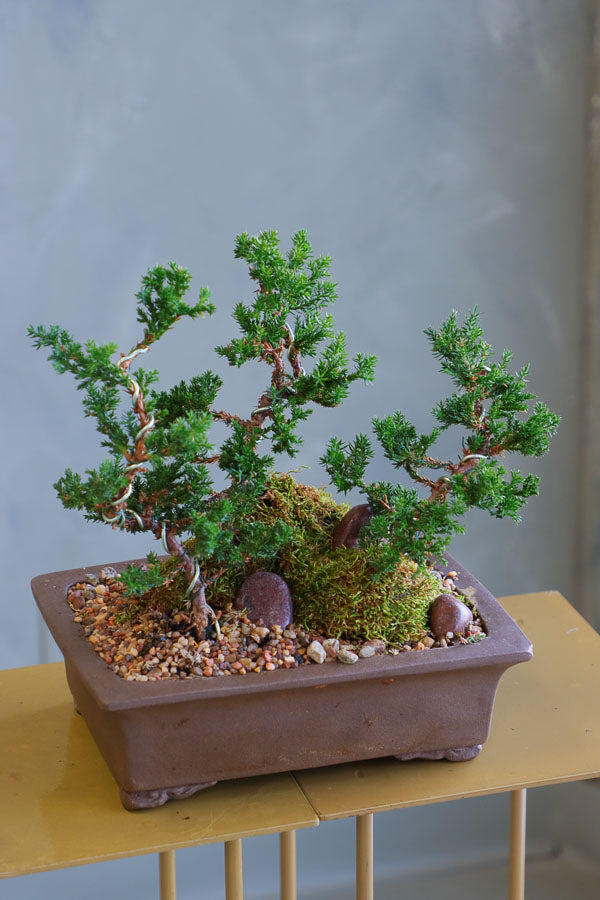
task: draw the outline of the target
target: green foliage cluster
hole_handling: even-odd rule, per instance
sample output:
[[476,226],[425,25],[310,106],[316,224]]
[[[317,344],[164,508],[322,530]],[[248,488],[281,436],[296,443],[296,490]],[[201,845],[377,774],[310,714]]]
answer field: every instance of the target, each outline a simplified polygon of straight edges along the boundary
[[[337,298],[328,256],[314,257],[305,231],[294,234],[288,254],[281,253],[276,232],[268,231],[254,237],[243,234],[236,239],[235,256],[245,260],[257,288],[248,304],[238,303],[233,314],[242,334],[216,350],[235,368],[251,361],[265,362],[269,368],[267,384],[255,408],[246,415],[214,408],[222,381],[210,370],[165,390],[157,390],[158,371],[139,368],[136,360],[183,317],[194,319],[215,312],[206,287],[201,289],[198,303],[191,305],[183,301],[192,280],[188,271],[173,263],[148,270],[137,296],[137,320],[145,327],[141,338],[128,354],[115,358],[116,344],[79,343],[58,325],[28,328],[35,347],[50,349],[49,358],[58,372],[72,374],[82,395],[85,415],[93,417],[109,457],[83,475],[67,469],[54,485],[64,506],[81,510],[87,519],[132,531],[146,530],[162,540],[181,566],[188,583],[205,588],[211,581],[203,572],[209,560],[218,564],[219,570],[240,569],[250,559],[265,562],[293,540],[295,525],[278,521],[260,522],[252,516],[273,465],[273,453],[297,454],[301,441],[296,428],[311,413],[310,405],[334,406],[342,400],[355,380],[372,380],[375,358],[358,354],[351,365],[347,359],[344,334],[334,332],[331,315],[325,309]],[[135,595],[155,585],[156,571],[152,565],[127,583]],[[219,448],[211,442],[210,431],[215,421],[225,422],[230,432]],[[216,492],[210,470],[215,464],[227,475],[227,489]],[[302,365],[303,358],[314,361],[309,372]],[[259,441],[265,447],[272,452],[259,452]],[[123,407],[122,398],[129,396],[130,404]],[[183,545],[191,537],[191,551]]]
[[[430,433],[420,434],[400,411],[373,420],[373,431],[387,460],[413,484],[366,480],[366,469],[375,452],[370,438],[362,432],[349,442],[332,436],[322,460],[332,483],[342,493],[358,488],[370,505],[373,517],[361,532],[359,549],[331,549],[332,532],[346,510],[325,493],[273,472],[274,454],[296,455],[302,443],[298,428],[316,406],[333,407],[344,401],[354,381],[373,381],[375,357],[358,353],[349,361],[344,334],[335,330],[329,308],[338,297],[327,256],[315,256],[304,230],[296,233],[286,254],[281,251],[276,231],[266,231],[254,237],[242,233],[236,240],[234,256],[246,262],[255,288],[248,303],[239,302],[233,311],[239,334],[215,351],[235,369],[251,361],[266,366],[265,386],[254,407],[244,413],[216,407],[223,380],[209,369],[168,389],[158,389],[159,372],[139,367],[139,359],[181,319],[210,316],[215,310],[204,287],[196,304],[184,302],[192,276],[176,263],[150,268],[135,299],[142,336],[127,354],[117,355],[116,344],[79,343],[59,325],[29,327],[35,348],[48,348],[50,361],[59,373],[70,372],[82,394],[84,414],[94,419],[108,458],[82,475],[67,469],[54,485],[64,506],[81,510],[87,519],[131,531],[145,531],[162,541],[172,558],[166,567],[151,553],[145,570],[129,568],[123,576],[133,606],[158,593],[169,603],[191,602],[201,621],[207,622],[207,600],[217,607],[231,600],[245,575],[265,566],[285,577],[292,590],[297,618],[307,626],[345,637],[379,637],[399,642],[422,633],[437,584],[423,565],[430,554],[442,554],[468,508],[475,507],[518,520],[521,507],[538,489],[538,478],[505,469],[498,460],[511,453],[537,457],[546,452],[559,418],[527,390],[527,365],[514,374],[509,371],[510,353],[505,351],[497,362],[483,337],[476,309],[460,325],[455,312],[439,328],[426,330],[434,354],[454,384],[454,392],[432,410],[436,423]],[[444,460],[431,455],[438,436],[452,425],[462,429],[462,447],[456,459]],[[218,447],[210,436],[214,422],[225,423],[229,432]],[[217,491],[212,477],[216,465],[226,477],[226,488]]]
[[[508,472],[497,460],[510,452],[533,457],[545,454],[560,418],[539,401],[530,409],[535,396],[526,389],[529,365],[514,374],[507,369],[512,355],[505,350],[499,361],[493,361],[493,350],[483,337],[477,310],[473,310],[460,325],[454,311],[438,330],[427,329],[426,334],[443,371],[451,377],[456,390],[432,410],[437,423],[430,433],[420,434],[401,411],[373,421],[373,429],[386,458],[416,484],[428,490],[428,496],[400,483],[365,481],[365,469],[374,452],[370,439],[362,433],[348,443],[332,437],[322,461],[334,485],[343,493],[357,487],[367,498],[374,515],[361,533],[361,543],[379,573],[391,572],[405,553],[421,564],[431,554],[441,555],[454,534],[465,531],[460,519],[470,507],[482,508],[498,518],[508,516],[519,522],[521,508],[529,497],[538,493],[538,476],[524,475],[517,469]],[[437,438],[452,425],[463,429],[462,450],[456,460],[441,460],[430,454]]]
[[141,596],[155,588],[162,586],[165,581],[165,573],[161,566],[158,556],[154,552],[149,552],[147,556],[147,565],[143,568],[136,565],[129,565],[122,571],[120,577],[122,582],[126,588],[126,593],[130,596]]
[[[257,284],[252,303],[235,305],[234,315],[242,336],[216,348],[216,352],[236,368],[249,361],[262,361],[273,367],[270,385],[262,396],[257,416],[266,418],[261,435],[271,440],[273,452],[296,456],[303,440],[297,435],[297,425],[311,414],[310,403],[326,407],[336,406],[348,396],[350,385],[356,380],[373,381],[376,358],[358,353],[349,367],[344,333],[334,331],[332,315],[325,311],[337,298],[336,286],[330,276],[330,258],[326,256],[313,257],[311,245],[304,230],[293,235],[291,248],[285,256],[280,252],[277,231],[268,231],[254,237],[243,234],[236,239],[235,256],[248,262],[250,276]],[[305,371],[301,361],[307,358],[316,359],[310,372]],[[284,368],[284,356],[290,369]]]

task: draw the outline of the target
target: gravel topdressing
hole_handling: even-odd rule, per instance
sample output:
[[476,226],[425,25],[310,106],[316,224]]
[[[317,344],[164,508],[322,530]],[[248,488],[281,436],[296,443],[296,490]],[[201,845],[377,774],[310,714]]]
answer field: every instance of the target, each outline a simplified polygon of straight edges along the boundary
[[[271,629],[252,622],[244,615],[232,609],[219,613],[220,637],[214,626],[209,627],[206,639],[200,639],[188,615],[184,611],[168,615],[159,611],[149,610],[137,618],[134,624],[123,621],[128,602],[115,570],[107,566],[99,575],[71,585],[66,597],[74,612],[74,621],[81,624],[85,635],[101,658],[117,675],[131,681],[147,681],[240,675],[300,666],[333,663],[355,664],[363,657],[386,654],[394,655],[476,641],[485,636],[482,623],[475,613],[473,623],[463,636],[449,634],[438,642],[429,631],[416,641],[402,645],[389,645],[379,640],[353,643],[331,639],[293,624],[284,629],[274,625]],[[440,579],[443,591],[453,591],[455,586],[452,571]]]

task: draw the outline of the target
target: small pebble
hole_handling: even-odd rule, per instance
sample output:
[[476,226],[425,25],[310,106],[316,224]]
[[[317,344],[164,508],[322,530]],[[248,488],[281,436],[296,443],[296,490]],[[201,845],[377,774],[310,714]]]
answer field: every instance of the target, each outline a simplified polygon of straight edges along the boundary
[[386,643],[381,639],[374,639],[367,641],[363,644],[363,648],[368,647],[372,647],[376,654],[381,654],[385,653],[386,649]]
[[315,640],[308,646],[307,652],[307,656],[315,662],[321,664],[325,661],[327,654],[322,644],[319,641]]
[[[333,663],[336,658],[347,665],[378,654],[399,655],[399,646],[389,646],[383,640],[375,639],[354,645],[307,630],[297,623],[286,625],[275,623],[270,629],[260,622],[253,623],[242,613],[233,610],[231,604],[219,611],[221,634],[199,641],[195,632],[188,631],[190,617],[182,610],[170,614],[149,608],[138,617],[132,626],[121,614],[126,608],[122,584],[111,567],[109,573],[73,584],[67,592],[67,599],[74,612],[74,621],[82,626],[82,631],[105,664],[120,677],[130,681],[145,682],[169,679],[211,678],[296,668],[308,664]],[[421,650],[467,642],[454,623],[448,623],[436,642],[428,633],[402,647],[403,651]],[[484,637],[481,620],[472,616],[471,609],[454,596],[449,594],[452,604],[472,618],[463,634]]]
[[71,606],[75,609],[82,609],[85,605],[85,600],[82,591],[78,590],[73,592],[69,595],[69,599]]
[[334,658],[336,658],[338,654],[340,646],[339,640],[334,638],[335,639],[327,639],[323,641],[322,645],[326,652],[327,656]]

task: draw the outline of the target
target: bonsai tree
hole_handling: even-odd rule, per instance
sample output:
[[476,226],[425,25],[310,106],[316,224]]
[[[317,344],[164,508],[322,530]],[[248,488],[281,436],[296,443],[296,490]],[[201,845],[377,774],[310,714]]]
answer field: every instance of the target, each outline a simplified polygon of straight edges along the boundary
[[[374,452],[369,438],[361,432],[349,444],[332,437],[322,460],[334,486],[343,493],[357,487],[368,500],[370,516],[359,536],[362,547],[377,549],[376,566],[381,573],[395,568],[404,554],[422,564],[430,554],[442,554],[454,534],[464,532],[460,519],[470,507],[482,508],[498,518],[509,516],[518,523],[520,510],[529,497],[538,493],[539,477],[530,474],[525,476],[517,469],[507,472],[498,459],[515,452],[527,457],[545,455],[561,418],[539,401],[530,409],[535,397],[526,387],[529,364],[513,374],[508,371],[511,353],[505,350],[499,361],[494,362],[491,346],[483,339],[477,310],[472,311],[461,326],[454,311],[437,331],[429,327],[425,332],[444,373],[449,374],[457,390],[432,410],[437,423],[430,433],[420,435],[401,411],[373,421],[374,431],[385,455],[396,469],[403,470],[424,494],[415,488],[389,482],[365,482],[365,469]],[[457,459],[442,460],[430,454],[438,436],[453,425],[463,429],[462,444]]]
[[[335,333],[327,308],[338,297],[330,275],[330,257],[314,257],[305,231],[296,232],[286,257],[279,251],[277,232],[267,231],[253,238],[244,233],[236,239],[235,256],[246,261],[256,288],[250,304],[238,303],[233,314],[242,334],[215,351],[236,368],[253,359],[268,366],[267,383],[254,408],[245,417],[213,406],[222,381],[209,370],[164,392],[152,389],[159,377],[157,370],[144,370],[136,361],[182,317],[196,318],[214,313],[207,288],[201,288],[199,301],[192,306],[183,301],[191,282],[190,272],[174,263],[149,269],[137,297],[137,318],[144,328],[143,335],[128,353],[115,358],[117,345],[88,342],[83,346],[59,325],[28,328],[36,348],[50,348],[50,359],[58,373],[71,372],[83,394],[84,414],[95,418],[109,456],[97,469],[87,469],[84,477],[68,469],[54,486],[64,507],[82,509],[86,518],[131,532],[146,531],[162,541],[165,551],[174,557],[187,582],[186,597],[198,626],[206,626],[209,613],[203,562],[209,559],[219,565],[211,580],[249,560],[268,560],[292,540],[293,524],[280,522],[260,523],[252,514],[273,464],[273,457],[257,448],[265,438],[273,452],[295,456],[302,442],[295,429],[312,411],[309,405],[335,406],[345,398],[354,380],[372,381],[375,357],[358,354],[349,369],[343,333]],[[146,571],[131,566],[122,576],[130,592],[138,595],[163,582],[164,574],[152,555]],[[231,429],[217,453],[208,436],[212,422],[219,420]],[[228,488],[215,492],[209,470],[215,464],[228,476]],[[302,364],[307,358],[316,360],[308,373]],[[119,409],[123,395],[128,399],[128,409]]]
[[[426,331],[433,350],[456,389],[433,410],[437,424],[430,433],[420,435],[400,411],[373,421],[374,433],[389,461],[415,485],[367,480],[366,471],[375,449],[364,432],[347,442],[331,437],[322,461],[334,487],[343,493],[357,488],[366,502],[350,511],[324,491],[297,483],[290,474],[274,473],[274,454],[297,455],[302,443],[297,428],[317,406],[334,407],[345,399],[353,381],[372,382],[376,357],[358,353],[349,363],[343,333],[335,331],[329,308],[337,298],[328,256],[314,256],[305,231],[297,231],[285,256],[280,250],[277,232],[267,231],[253,237],[242,233],[235,241],[235,256],[246,261],[255,289],[249,302],[234,306],[239,335],[215,351],[235,369],[251,361],[266,365],[265,384],[253,408],[243,414],[218,408],[217,399],[222,380],[210,369],[167,390],[157,390],[158,372],[141,368],[138,361],[182,316],[193,319],[214,313],[205,287],[194,306],[183,301],[191,281],[189,272],[174,263],[149,269],[137,296],[137,316],[144,334],[128,353],[118,355],[115,344],[79,343],[58,325],[28,329],[36,348],[47,347],[56,370],[71,373],[82,391],[85,414],[94,418],[109,457],[82,477],[68,469],[54,486],[64,506],[82,510],[87,519],[132,532],[146,531],[162,542],[172,561],[165,566],[151,553],[145,569],[131,567],[121,574],[129,595],[150,594],[175,583],[175,605],[187,605],[199,630],[206,626],[213,608],[232,599],[245,577],[262,568],[283,576],[292,591],[296,620],[327,635],[404,641],[424,632],[430,605],[439,591],[439,582],[426,566],[429,556],[442,554],[470,506],[518,520],[521,507],[538,489],[538,478],[505,469],[499,461],[512,453],[537,456],[545,453],[560,418],[527,391],[528,366],[511,375],[507,350],[497,362],[483,337],[476,309],[460,325],[455,312],[438,329]],[[462,444],[455,460],[433,456],[436,438],[453,424],[462,430]],[[229,433],[218,448],[211,440],[210,431],[214,422],[225,423]],[[225,489],[216,490],[211,475],[217,466],[227,477]]]

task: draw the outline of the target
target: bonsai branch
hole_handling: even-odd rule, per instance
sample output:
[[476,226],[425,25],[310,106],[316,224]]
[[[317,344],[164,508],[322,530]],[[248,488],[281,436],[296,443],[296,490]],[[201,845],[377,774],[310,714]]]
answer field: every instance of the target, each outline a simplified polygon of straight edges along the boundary
[[[476,454],[466,453],[458,463],[448,463],[443,467],[453,475],[457,475],[466,476],[478,466],[481,459],[487,459],[491,457],[487,454]],[[428,481],[431,488],[431,493],[428,499],[429,501],[444,500],[450,488],[451,483],[449,476],[441,476],[436,482]]]
[[[155,426],[154,414],[148,415],[142,391],[138,382],[133,376],[129,375],[128,390],[132,397],[133,410],[139,421],[140,428],[136,435],[133,452],[125,451],[124,455],[128,463],[125,469],[124,474],[128,483],[116,496],[110,503],[115,515],[109,516],[103,511],[102,516],[105,521],[115,524],[123,524],[127,511],[137,520],[138,524],[142,521],[138,514],[127,510],[125,501],[129,498],[133,489],[133,481],[143,468],[148,459],[146,451],[146,438]],[[124,374],[128,374],[129,367],[134,358],[150,348],[141,341],[127,356],[122,356],[117,365]]]

